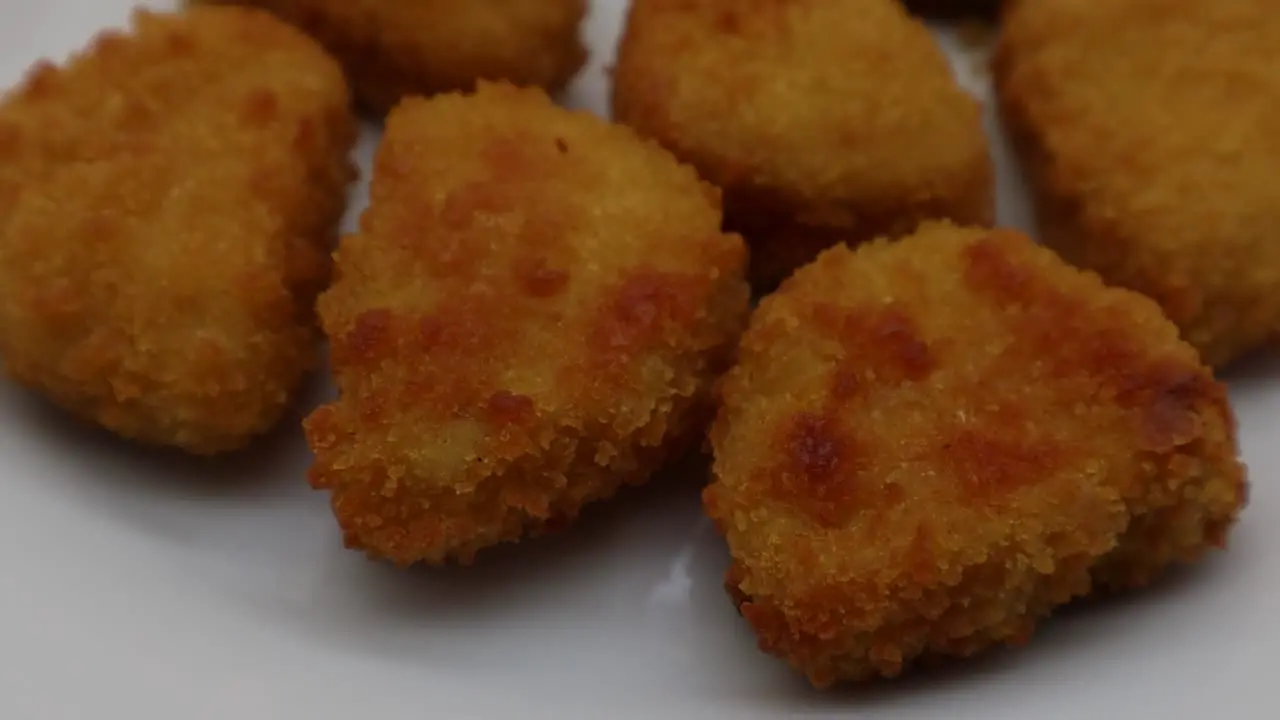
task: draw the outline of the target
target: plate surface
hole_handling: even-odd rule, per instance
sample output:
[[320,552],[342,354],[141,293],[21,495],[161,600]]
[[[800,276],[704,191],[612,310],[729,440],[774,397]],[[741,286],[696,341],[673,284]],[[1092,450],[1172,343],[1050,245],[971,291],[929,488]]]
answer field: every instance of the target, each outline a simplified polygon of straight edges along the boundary
[[[474,569],[399,572],[343,550],[324,495],[309,492],[303,479],[309,457],[295,418],[246,457],[205,463],[139,449],[72,422],[12,385],[0,383],[0,569],[0,718],[558,718],[742,718],[783,716],[885,718],[1280,718],[1280,697],[1275,688],[1280,628],[1275,616],[1280,574],[1280,359],[1249,362],[1229,375],[1253,486],[1252,499],[1229,551],[1142,594],[1061,613],[1027,647],[859,693],[816,694],[780,663],[761,654],[720,588],[728,554],[698,509],[698,474],[677,472],[589,512],[578,528],[562,536],[484,554]],[[7,87],[38,56],[62,57],[103,27],[124,22],[130,0],[0,0],[0,85]],[[587,25],[595,56],[568,96],[570,105],[604,111],[608,66],[626,2],[597,0]],[[1026,205],[1006,151],[1001,148],[1001,221],[1026,228]],[[964,83],[985,98],[985,79],[947,36]],[[369,127],[358,151],[364,169],[377,139]],[[306,401],[310,406],[332,391],[318,380]],[[357,187],[348,224],[365,200]]]

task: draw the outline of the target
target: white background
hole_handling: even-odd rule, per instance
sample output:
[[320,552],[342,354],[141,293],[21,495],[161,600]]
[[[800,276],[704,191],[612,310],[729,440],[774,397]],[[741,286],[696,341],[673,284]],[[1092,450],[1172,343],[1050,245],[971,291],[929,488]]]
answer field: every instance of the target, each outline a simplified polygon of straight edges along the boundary
[[[817,694],[780,663],[761,654],[720,588],[727,553],[699,512],[697,476],[679,472],[590,512],[578,528],[561,537],[486,553],[474,569],[399,572],[343,550],[324,496],[306,490],[308,454],[295,418],[247,458],[203,462],[137,449],[75,424],[7,383],[0,388],[0,719],[36,718],[654,718],[850,717],[867,718],[1280,718],[1276,687],[1280,584],[1277,418],[1280,413],[1280,361],[1252,363],[1229,374],[1253,482],[1252,501],[1227,553],[1130,598],[1069,610],[1042,627],[1031,646],[857,693]],[[0,84],[7,86],[38,56],[61,56],[127,15],[129,0],[0,0]],[[599,0],[588,22],[595,58],[570,93],[570,104],[603,110],[607,89],[604,73],[625,2]],[[1001,220],[1024,227],[1027,220],[1018,182],[1002,152]],[[983,75],[960,63],[965,82],[984,96]],[[371,128],[358,150],[364,168],[376,138]],[[312,405],[330,392],[318,381],[307,400]]]

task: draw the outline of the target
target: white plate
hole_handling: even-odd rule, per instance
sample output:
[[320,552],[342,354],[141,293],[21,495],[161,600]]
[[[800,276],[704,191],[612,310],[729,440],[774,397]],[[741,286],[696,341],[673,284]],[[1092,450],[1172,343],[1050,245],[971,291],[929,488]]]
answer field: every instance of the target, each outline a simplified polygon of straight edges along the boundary
[[[474,569],[399,572],[343,550],[324,495],[309,492],[303,479],[309,457],[296,421],[258,448],[249,460],[199,462],[138,449],[78,425],[13,386],[0,383],[0,569],[0,718],[308,718],[676,718],[821,717],[910,718],[1280,718],[1280,696],[1275,687],[1280,628],[1274,612],[1280,592],[1280,442],[1280,364],[1272,360],[1237,370],[1230,378],[1253,483],[1252,502],[1232,539],[1232,550],[1134,597],[1066,612],[1043,627],[1030,646],[864,692],[817,694],[782,664],[761,654],[720,588],[727,552],[699,512],[696,480],[676,474],[589,513],[578,528],[560,537],[486,553]],[[0,0],[0,82],[7,86],[38,56],[61,56],[127,15],[129,0]],[[604,110],[607,65],[625,6],[624,0],[597,0],[588,27],[596,57],[570,94],[574,105]],[[1004,172],[1000,212],[1005,223],[1026,225],[1017,179]],[[359,150],[365,168],[376,137],[370,130]],[[965,78],[984,93],[980,74]],[[312,402],[330,392],[317,384]]]

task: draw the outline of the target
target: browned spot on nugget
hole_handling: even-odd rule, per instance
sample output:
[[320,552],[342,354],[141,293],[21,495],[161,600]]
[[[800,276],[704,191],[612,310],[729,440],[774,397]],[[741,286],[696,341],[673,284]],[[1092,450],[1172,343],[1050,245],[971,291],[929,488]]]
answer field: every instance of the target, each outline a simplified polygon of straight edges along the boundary
[[1036,485],[1045,480],[1061,465],[1064,455],[1059,448],[1044,441],[1034,439],[989,417],[982,429],[964,428],[957,431],[943,444],[940,452],[942,464],[958,481],[962,492],[968,500],[979,503],[998,502],[1019,489]]
[[85,218],[78,234],[87,244],[99,244],[104,245],[117,238],[122,231],[121,224],[118,217],[110,213],[95,213]]
[[476,294],[468,304],[464,298],[442,303],[437,312],[420,320],[422,349],[432,351],[434,360],[448,367],[437,371],[443,381],[452,370],[448,366],[470,367],[470,356],[492,350],[505,342],[511,342],[517,337],[515,323],[519,323],[519,317],[509,317],[497,318],[487,317],[486,313],[500,313],[504,308],[494,305],[494,297]]
[[488,414],[491,421],[501,425],[513,425],[524,424],[534,417],[536,411],[533,399],[525,395],[515,394],[505,390],[494,393],[489,399],[487,405]]
[[1207,399],[1220,407],[1223,415],[1230,416],[1223,388],[1200,368],[1172,359],[1152,361],[1127,333],[1118,328],[1104,328],[1087,333],[1070,321],[1074,307],[1068,299],[1046,295],[1038,312],[1024,319],[1023,333],[1029,344],[1058,347],[1051,365],[1058,377],[1085,377],[1113,396],[1118,404],[1134,411],[1140,448],[1155,452],[1166,452],[1195,440],[1201,433],[1199,417],[1202,402]]
[[165,41],[166,48],[170,54],[176,57],[191,54],[196,50],[194,39],[188,33],[180,32],[171,32],[166,36]]
[[738,13],[733,9],[724,9],[717,14],[716,19],[716,25],[717,29],[727,34],[736,34],[740,32],[741,28],[741,21]]
[[420,319],[418,323],[418,338],[419,346],[425,350],[433,350],[440,344],[445,332],[445,324],[439,317],[431,316],[427,316]]
[[965,266],[963,270],[965,279],[973,290],[980,294],[1003,303],[1025,304],[1035,300],[1042,289],[1038,287],[1030,270],[1013,261],[1002,245],[1010,240],[1002,240],[1000,235],[990,235],[964,248]]
[[316,126],[314,121],[309,118],[304,118],[298,122],[293,141],[293,148],[297,153],[305,154],[313,151],[314,148],[318,146],[320,140]]
[[689,303],[688,291],[690,284],[680,275],[649,270],[641,270],[626,277],[604,304],[591,339],[598,350],[613,351],[638,348],[658,341],[662,338],[663,325],[673,317],[680,316]]
[[362,312],[356,318],[351,330],[344,335],[333,339],[331,351],[336,362],[368,366],[393,354],[394,340],[392,325],[393,319],[391,312],[383,307]]
[[798,0],[773,0],[769,2],[756,2],[747,7],[731,7],[707,8],[710,12],[714,13],[710,19],[714,29],[727,35],[758,39],[779,34],[788,28],[787,13],[806,3]]
[[514,135],[494,138],[484,149],[483,155],[486,164],[495,177],[501,178],[511,187],[510,183],[514,180],[538,178],[543,173],[547,157],[541,146],[537,148],[530,147],[529,138]]
[[846,312],[830,306],[821,306],[815,311],[818,323],[839,339],[845,350],[846,360],[840,371],[845,374],[839,381],[848,389],[852,388],[850,375],[854,379],[860,378],[865,382],[885,383],[918,382],[927,378],[935,368],[936,361],[929,347],[920,337],[915,322],[899,308],[891,305],[860,313]]
[[279,116],[279,100],[273,92],[267,89],[258,89],[249,93],[245,99],[242,114],[243,119],[252,125],[261,126],[267,125],[274,121]]
[[823,525],[833,526],[845,521],[858,506],[878,495],[883,495],[882,488],[859,487],[857,475],[862,464],[856,439],[832,417],[802,411],[783,427],[779,448],[783,463],[772,474],[772,489],[778,499],[801,509]]
[[799,476],[825,489],[829,487],[839,468],[842,444],[841,439],[831,431],[832,420],[803,412],[797,418],[787,437],[786,446],[788,457]]
[[452,415],[448,408],[469,407],[487,408],[493,392],[493,360],[499,347],[519,340],[522,316],[497,303],[495,296],[476,293],[469,297],[456,297],[443,301],[434,312],[413,319],[393,317],[385,330],[375,320],[366,327],[369,348],[364,355],[352,355],[347,346],[351,344],[350,337],[364,338],[360,333],[350,333],[332,349],[334,361],[364,372],[380,372],[391,362],[407,362],[412,358],[429,357],[431,361],[414,373],[398,378],[395,384],[381,385],[365,395],[391,408],[407,408],[415,412],[441,412]]
[[890,307],[868,318],[854,315],[846,323],[845,343],[860,343],[861,349],[870,350],[883,365],[882,369],[891,371],[890,375],[900,375],[902,379],[917,382],[926,379],[935,367],[935,361],[926,343],[920,339],[914,321],[900,309]]
[[1082,374],[1108,384],[1115,392],[1149,383],[1145,367],[1150,364],[1141,351],[1122,329],[1102,327],[1085,332],[1075,325],[1071,316],[1071,306],[1059,299],[1054,305],[1044,302],[1038,317],[1027,318],[1024,333],[1041,345],[1048,343],[1060,350],[1054,359],[1058,373],[1064,376]]
[[562,154],[567,154],[569,150],[569,147],[567,143],[563,138],[558,137],[554,140],[558,151]]
[[533,258],[525,257],[517,261],[514,273],[520,286],[528,296],[536,298],[551,298],[562,292],[567,285],[569,278],[569,272],[548,266],[546,258]]
[[831,390],[832,400],[838,404],[853,399],[859,392],[863,384],[855,371],[847,367],[839,367],[832,376]]
[[1201,435],[1200,404],[1203,399],[1214,396],[1216,383],[1193,369],[1170,364],[1156,367],[1148,377],[1130,378],[1131,383],[1118,389],[1117,400],[1121,405],[1135,408],[1140,448],[1154,452],[1167,452],[1196,440]]

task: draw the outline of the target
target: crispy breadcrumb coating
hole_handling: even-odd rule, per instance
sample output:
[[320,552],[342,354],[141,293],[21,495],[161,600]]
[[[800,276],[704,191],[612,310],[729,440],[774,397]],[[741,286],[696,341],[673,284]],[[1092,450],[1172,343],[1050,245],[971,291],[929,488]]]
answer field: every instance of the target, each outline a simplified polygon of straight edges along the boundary
[[766,651],[785,658],[817,686],[898,674],[916,658],[965,657],[993,645],[1026,641],[1039,618],[1099,583],[1121,587],[1145,583],[1171,562],[1195,560],[1207,547],[1222,545],[1246,494],[1226,392],[1152,302],[1129,291],[1106,288],[1097,277],[1074,269],[1017,233],[928,223],[906,240],[830,249],[760,304],[742,341],[739,362],[722,383],[720,412],[713,428],[714,480],[703,495],[707,511],[727,538],[733,560],[726,584]]
[[356,134],[341,70],[311,39],[259,10],[201,9],[177,15],[136,12],[131,33],[107,32],[62,68],[41,62],[0,103],[0,354],[10,375],[66,409],[128,438],[208,454],[238,448],[275,425],[317,351],[312,302],[327,278],[328,254],[352,171],[345,156]]
[[588,6],[585,0],[193,0],[197,3],[250,5],[268,9],[317,37],[344,64],[359,102],[371,111],[384,115],[404,96],[473,89],[478,79],[509,81],[519,85],[541,86],[554,93],[564,87],[583,65],[587,56],[579,31]]
[[642,483],[669,457],[699,437],[710,414],[709,391],[745,321],[748,290],[743,276],[746,251],[741,237],[722,234],[718,192],[664,152],[623,127],[554,106],[543,92],[482,83],[476,94],[407,100],[392,113],[375,164],[371,200],[358,234],[344,239],[336,256],[337,282],[318,302],[341,399],[314,412],[305,425],[316,460],[309,477],[316,488],[328,490],[348,546],[399,563],[470,561],[479,549],[566,525],[584,504],[610,496],[622,485]]
[[995,76],[1006,120],[1019,147],[1037,197],[1042,232],[1047,242],[1072,263],[1098,271],[1108,282],[1142,292],[1158,302],[1210,365],[1220,366],[1280,335],[1280,144],[1280,14],[1271,0],[1226,0],[1192,3],[1175,0],[1041,0],[1010,3],[997,49]]
[[830,245],[909,233],[924,218],[945,218],[982,226],[994,220],[993,171],[977,102],[959,89],[945,56],[925,26],[908,15],[895,0],[636,0],[631,8],[614,75],[613,107],[616,118],[662,143],[724,190],[727,227],[743,233],[752,247],[751,276],[756,287],[769,288]]

